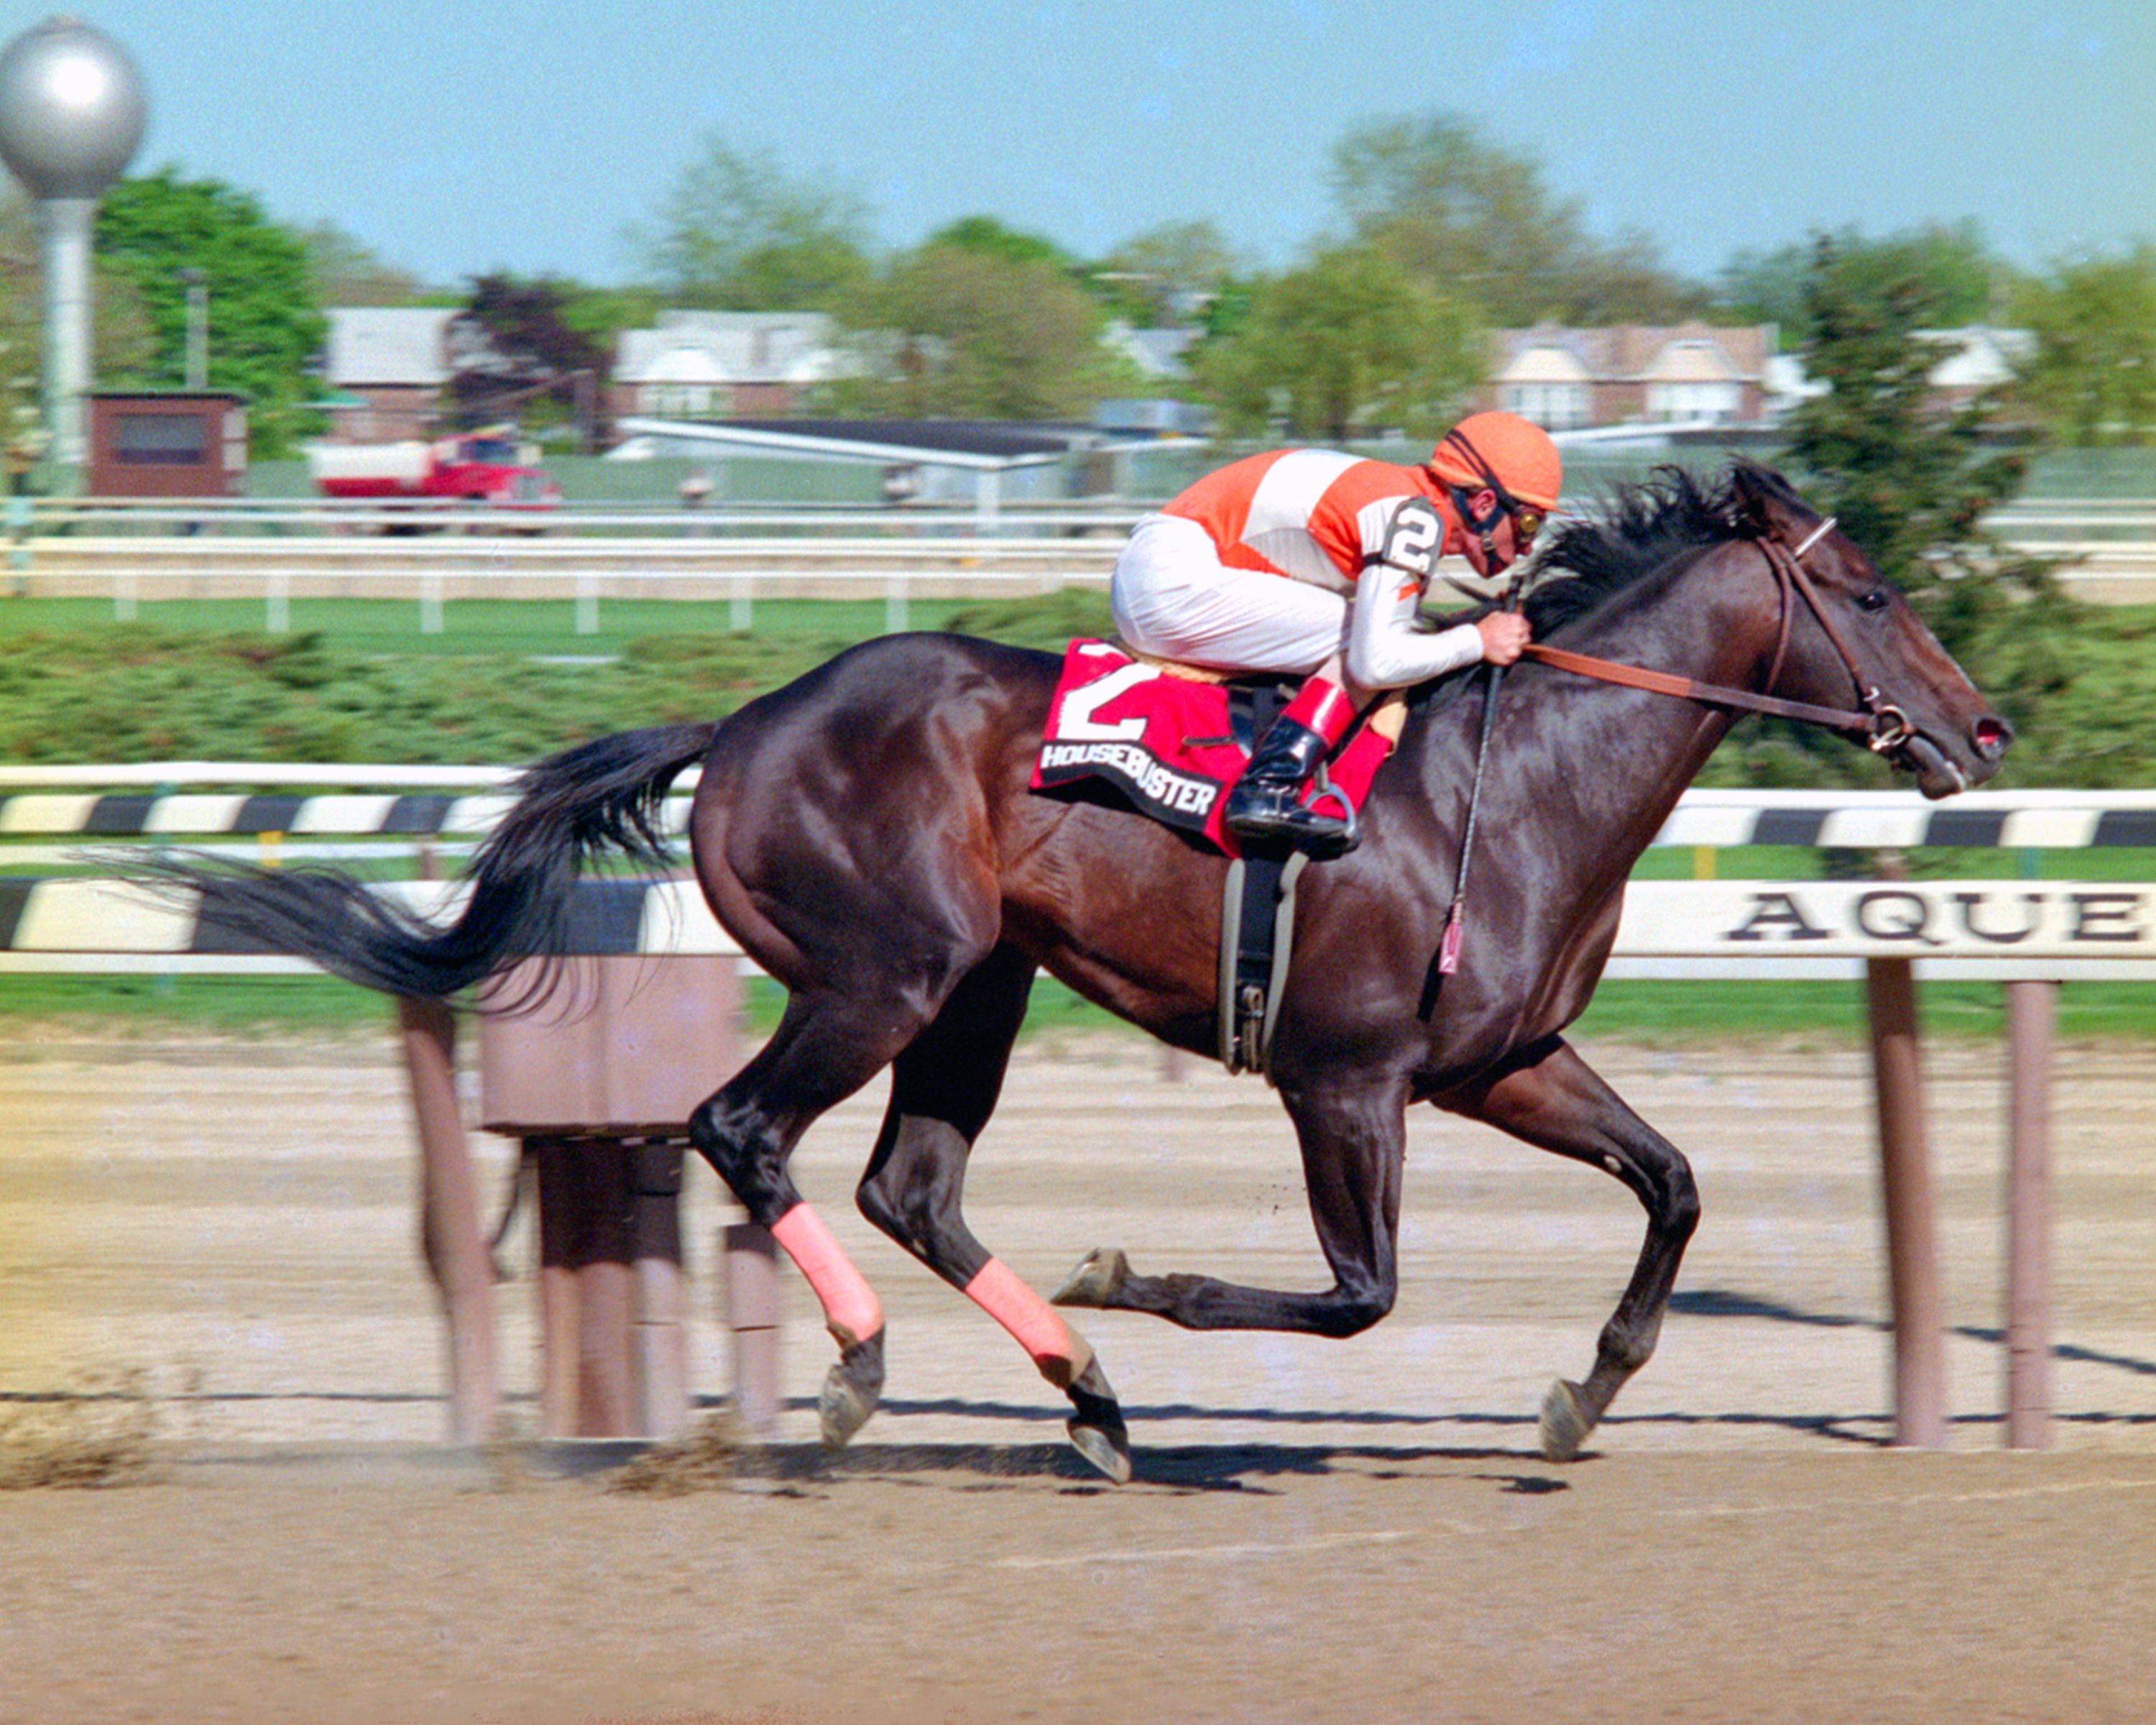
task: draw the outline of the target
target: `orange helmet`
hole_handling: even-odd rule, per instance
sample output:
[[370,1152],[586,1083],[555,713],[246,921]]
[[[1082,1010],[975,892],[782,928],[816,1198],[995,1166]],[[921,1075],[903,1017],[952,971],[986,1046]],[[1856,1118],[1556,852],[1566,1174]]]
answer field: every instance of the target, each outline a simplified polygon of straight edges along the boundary
[[1562,457],[1547,432],[1520,416],[1502,410],[1474,413],[1460,422],[1434,449],[1429,465],[1440,478],[1459,486],[1493,486],[1510,502],[1548,512],[1556,506],[1562,486]]

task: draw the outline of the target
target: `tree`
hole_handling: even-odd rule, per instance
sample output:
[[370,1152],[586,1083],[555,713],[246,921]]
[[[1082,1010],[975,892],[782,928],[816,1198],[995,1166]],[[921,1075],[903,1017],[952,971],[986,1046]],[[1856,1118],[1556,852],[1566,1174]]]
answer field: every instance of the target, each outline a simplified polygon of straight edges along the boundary
[[1906,247],[1854,246],[1825,234],[1816,238],[1804,281],[1803,316],[1813,335],[1806,367],[1830,391],[1804,403],[1790,418],[1788,455],[1804,475],[1807,495],[1907,595],[1948,648],[2017,724],[2030,727],[2045,701],[2067,687],[2072,665],[2059,639],[2075,608],[2051,579],[2048,564],[2015,553],[1984,528],[1984,515],[2012,496],[2025,471],[2025,450],[2002,427],[2003,402],[1991,394],[1948,411],[1936,406],[1928,379],[1938,352],[1915,334],[1943,321],[1942,290]]
[[2018,315],[2036,337],[2037,350],[2025,382],[2025,399],[2061,438],[2075,444],[2140,444],[2156,435],[2156,247],[2145,243],[2125,256],[2061,266],[2049,278],[2026,285],[2019,299]]
[[1076,270],[1078,262],[1053,239],[1012,228],[992,215],[974,215],[959,218],[932,233],[923,244],[971,252],[1016,264],[1037,264],[1066,272]]
[[[1903,275],[1922,286],[1936,326],[1957,326],[1988,321],[2013,272],[1991,253],[1976,222],[1966,221],[1950,226],[1933,223],[1867,240],[1855,228],[1845,228],[1832,236],[1835,249],[1843,256],[1868,255],[1873,272]],[[1733,321],[1777,324],[1784,350],[1800,348],[1814,338],[1805,299],[1816,254],[1815,243],[1793,243],[1766,253],[1740,249],[1720,273],[1715,292],[1717,314]]]
[[608,349],[590,334],[572,326],[564,311],[575,296],[574,285],[545,278],[527,279],[499,272],[475,280],[469,305],[451,323],[448,337],[452,364],[450,392],[459,422],[470,426],[508,419],[538,429],[572,422],[586,447],[595,447],[603,436],[600,418],[610,364]]
[[1580,325],[1672,321],[1704,309],[1706,293],[1661,268],[1650,240],[1635,234],[1606,243],[1588,233],[1578,201],[1556,198],[1544,185],[1537,162],[1485,142],[1466,121],[1440,113],[1421,120],[1393,119],[1361,126],[1334,150],[1333,183],[1348,211],[1356,238],[1387,253],[1411,276],[1433,291],[1472,302],[1491,322],[1517,326],[1553,319]]
[[311,403],[317,388],[307,369],[322,347],[326,328],[309,276],[307,249],[299,234],[266,218],[254,196],[215,179],[184,180],[170,167],[151,176],[122,180],[105,195],[98,210],[94,244],[101,264],[138,295],[151,336],[147,354],[116,372],[116,381],[131,387],[177,388],[184,382],[187,269],[201,270],[208,294],[208,385],[246,396],[252,452],[260,459],[285,455],[299,437],[321,427]]
[[1482,373],[1476,323],[1469,310],[1414,280],[1386,252],[1368,244],[1322,251],[1300,269],[1256,282],[1235,332],[1206,337],[1191,359],[1200,393],[1216,406],[1230,433],[1258,434],[1283,423],[1287,434],[1339,441],[1385,428],[1430,434],[1440,429]]
[[1015,262],[987,249],[930,243],[898,258],[882,275],[836,309],[853,338],[863,374],[829,387],[829,399],[839,408],[875,413],[1057,420],[1088,415],[1101,396],[1131,384],[1099,341],[1103,321],[1100,308],[1060,269],[1044,262]]
[[671,300],[679,305],[721,310],[821,310],[864,285],[870,275],[867,207],[852,192],[832,182],[788,177],[771,152],[737,151],[714,135],[705,141],[702,154],[682,169],[648,225],[632,228],[627,237],[642,266]]
[[1243,265],[1212,223],[1200,221],[1169,224],[1147,230],[1127,239],[1087,270],[1086,285],[1113,314],[1142,329],[1197,322],[1234,281]]
[[560,295],[558,311],[561,321],[570,330],[588,338],[609,357],[615,351],[620,333],[627,329],[649,327],[655,322],[665,302],[656,290],[649,287],[593,285],[564,278],[549,278],[549,283]]
[[424,290],[416,276],[386,261],[369,246],[332,222],[322,221],[300,232],[300,238],[305,250],[309,280],[317,304],[325,308],[341,306],[402,306],[417,303]]

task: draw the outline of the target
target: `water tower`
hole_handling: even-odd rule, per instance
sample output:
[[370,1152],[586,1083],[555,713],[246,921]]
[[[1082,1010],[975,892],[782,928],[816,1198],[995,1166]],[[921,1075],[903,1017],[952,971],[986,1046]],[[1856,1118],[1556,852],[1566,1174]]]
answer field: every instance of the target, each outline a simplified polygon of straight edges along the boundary
[[82,397],[91,380],[91,238],[97,200],[122,173],[140,143],[147,116],[145,88],[132,60],[112,39],[71,16],[54,16],[20,34],[0,54],[0,158],[40,205],[45,298],[43,404],[54,457],[73,490],[85,457]]

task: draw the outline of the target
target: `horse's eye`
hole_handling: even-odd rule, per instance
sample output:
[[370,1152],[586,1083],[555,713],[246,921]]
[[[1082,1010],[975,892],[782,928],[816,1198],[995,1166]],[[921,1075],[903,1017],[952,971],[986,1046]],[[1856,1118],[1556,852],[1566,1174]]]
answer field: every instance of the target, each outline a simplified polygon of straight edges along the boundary
[[1860,608],[1867,613],[1876,614],[1886,610],[1890,602],[1887,592],[1883,587],[1872,588],[1858,594],[1856,602]]

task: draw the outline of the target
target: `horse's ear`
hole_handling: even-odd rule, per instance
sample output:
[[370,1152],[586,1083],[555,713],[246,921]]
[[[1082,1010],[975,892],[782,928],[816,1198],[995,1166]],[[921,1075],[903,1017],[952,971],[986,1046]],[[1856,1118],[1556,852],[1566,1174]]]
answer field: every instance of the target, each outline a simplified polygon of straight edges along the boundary
[[1734,523],[1747,537],[1764,538],[1794,522],[1804,510],[1793,489],[1779,474],[1741,456],[1732,464],[1729,492]]

